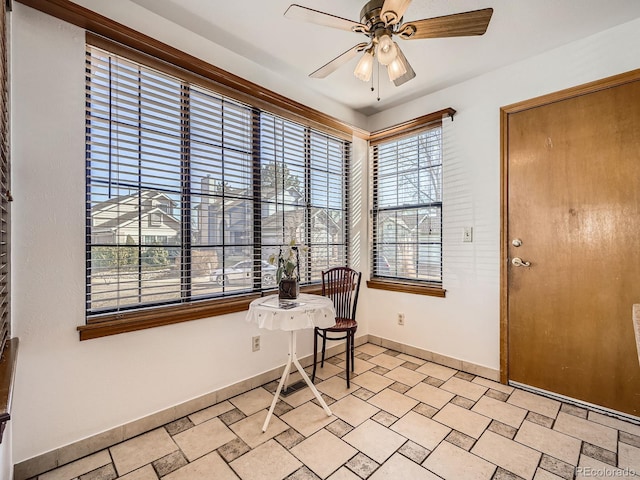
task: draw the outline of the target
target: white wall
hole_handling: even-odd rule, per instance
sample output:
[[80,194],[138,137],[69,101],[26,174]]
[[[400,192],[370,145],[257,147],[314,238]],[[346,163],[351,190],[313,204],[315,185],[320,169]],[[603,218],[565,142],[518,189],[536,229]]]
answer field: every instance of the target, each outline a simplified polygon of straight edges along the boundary
[[[21,337],[13,415],[13,462],[18,462],[266,371],[284,363],[287,341],[282,334],[262,332],[262,351],[251,354],[250,337],[258,333],[240,313],[81,342],[75,327],[84,323],[84,99],[84,31],[14,3],[13,36],[12,128],[14,201],[13,206],[13,296],[14,334]],[[446,122],[445,261],[445,299],[363,289],[359,307],[360,330],[497,369],[498,365],[499,245],[499,106],[639,67],[637,54],[640,37],[640,20],[624,26],[430,96],[369,119],[373,130],[449,106],[459,111],[453,123]],[[366,151],[363,140],[354,140],[354,182],[359,178],[363,187],[354,191],[354,253],[365,273],[367,260]],[[187,46],[183,33],[162,23],[157,36],[193,53],[207,49],[192,38]],[[299,355],[311,353],[311,333],[299,336]],[[464,225],[475,227],[473,244],[460,243]],[[406,325],[401,328],[395,322],[397,310],[406,313]],[[350,120],[332,104],[326,112]],[[277,83],[274,78],[265,78],[266,86]],[[86,2],[107,5],[120,2]],[[133,8],[132,19],[140,18]]]
[[[445,123],[444,197],[444,285],[448,295],[444,299],[371,290],[365,292],[363,306],[366,310],[369,333],[495,369],[499,369],[500,167],[500,107],[631,70],[640,68],[640,19],[425,97],[369,118],[368,130],[373,131],[451,106],[457,111],[454,121]],[[473,243],[462,243],[463,226],[473,226]],[[396,320],[399,310],[406,314],[405,327],[398,326]]]
[[[14,334],[21,339],[13,409],[14,463],[134,420],[270,370],[286,362],[287,336],[277,332],[260,331],[244,321],[244,312],[81,342],[75,327],[84,324],[85,243],[84,76],[84,31],[19,4],[14,4],[12,110],[13,178],[13,302]],[[298,355],[304,356],[312,353],[312,334],[309,330],[298,336]],[[354,159],[361,162],[366,154],[365,142],[359,139],[354,148]],[[252,353],[250,337],[259,333],[262,337],[260,352]],[[354,241],[362,241],[364,235],[354,235]]]

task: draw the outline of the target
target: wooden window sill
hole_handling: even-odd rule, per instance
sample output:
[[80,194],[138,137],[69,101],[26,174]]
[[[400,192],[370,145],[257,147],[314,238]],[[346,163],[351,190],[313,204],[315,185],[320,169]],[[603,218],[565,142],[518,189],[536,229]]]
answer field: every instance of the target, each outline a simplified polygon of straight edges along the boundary
[[17,357],[18,343],[18,338],[12,338],[7,343],[4,352],[0,361],[0,443],[2,442],[2,438],[7,421],[11,419],[11,411],[12,397],[15,373]]
[[[247,310],[250,302],[262,296],[259,292],[230,298],[222,298],[184,304],[164,306],[118,313],[114,313],[90,317],[86,325],[77,326],[81,341],[166,325],[238,312]],[[301,293],[321,294],[321,284],[313,284],[301,287]],[[276,290],[263,292],[264,296],[276,293]]]
[[397,292],[416,294],[445,298],[446,290],[440,287],[414,282],[395,280],[390,280],[375,278],[367,281],[367,288],[378,289]]

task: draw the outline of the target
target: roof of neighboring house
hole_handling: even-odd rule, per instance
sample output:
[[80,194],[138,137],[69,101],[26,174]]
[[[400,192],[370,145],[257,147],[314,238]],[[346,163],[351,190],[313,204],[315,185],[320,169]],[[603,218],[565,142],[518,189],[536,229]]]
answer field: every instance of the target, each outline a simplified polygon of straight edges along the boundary
[[[139,194],[132,194],[113,197],[109,198],[109,200],[103,202],[97,203],[92,207],[91,216],[97,215],[98,212],[102,212],[106,210],[109,210],[120,205],[125,204],[137,203],[139,197],[146,199],[155,199],[162,198],[168,200],[171,206],[175,206],[176,202],[173,200],[165,193],[153,190],[141,190]],[[143,207],[149,208],[149,206],[143,204]]]
[[[213,201],[209,203],[203,202],[203,204],[209,205],[222,206],[220,199],[225,198],[224,207],[228,208],[242,203],[253,198],[253,193],[246,188],[245,189],[225,187],[224,197],[216,195],[209,196]],[[282,198],[277,198],[277,194],[283,192],[278,192],[272,187],[263,187],[261,191],[263,202],[269,202],[276,203]],[[290,187],[285,192],[293,199],[292,203],[297,203],[299,199],[303,198],[302,194],[296,187]]]
[[140,219],[148,218],[151,214],[156,213],[161,214],[163,218],[163,223],[168,224],[169,227],[176,231],[180,231],[180,221],[173,216],[168,214],[159,208],[155,207],[140,214],[136,211],[127,212],[106,221],[99,225],[99,230],[104,230],[118,228],[122,228]]

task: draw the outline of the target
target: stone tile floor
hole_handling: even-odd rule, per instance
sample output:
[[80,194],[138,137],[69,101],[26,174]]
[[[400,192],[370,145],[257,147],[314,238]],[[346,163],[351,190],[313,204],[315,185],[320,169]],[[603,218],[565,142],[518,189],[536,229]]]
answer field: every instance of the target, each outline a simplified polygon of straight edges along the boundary
[[334,414],[328,418],[307,387],[280,399],[266,433],[260,432],[278,382],[273,382],[200,411],[159,428],[39,476],[37,480],[197,480],[202,479],[281,480],[329,479],[334,480],[507,479],[640,478],[640,426],[511,387],[371,344],[356,348],[357,359],[351,388],[347,390],[344,378],[344,355],[332,357],[318,373],[316,384]]

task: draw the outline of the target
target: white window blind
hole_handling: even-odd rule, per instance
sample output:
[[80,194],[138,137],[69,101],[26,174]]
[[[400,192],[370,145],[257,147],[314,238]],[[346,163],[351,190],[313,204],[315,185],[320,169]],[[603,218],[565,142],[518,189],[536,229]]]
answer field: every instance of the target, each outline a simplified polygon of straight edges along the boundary
[[442,129],[439,123],[416,133],[383,141],[372,145],[373,168],[372,203],[372,240],[373,250],[372,267],[373,277],[419,281],[440,286],[442,282]]
[[222,96],[207,89],[95,47],[87,46],[86,126],[87,190],[87,265],[86,308],[89,315],[248,293],[275,287],[275,268],[265,261],[279,246],[293,239],[311,248],[302,266],[305,282],[320,280],[319,271],[327,266],[347,264],[346,212],[348,186],[345,175],[349,154],[349,143]]
[[348,143],[275,116],[266,113],[261,116],[261,157],[263,213],[262,238],[264,252],[277,254],[278,246],[293,240],[308,247],[308,252],[301,262],[301,277],[309,282],[321,281],[321,272],[333,266],[343,266],[347,264],[347,197],[348,187],[347,160],[350,154]]

